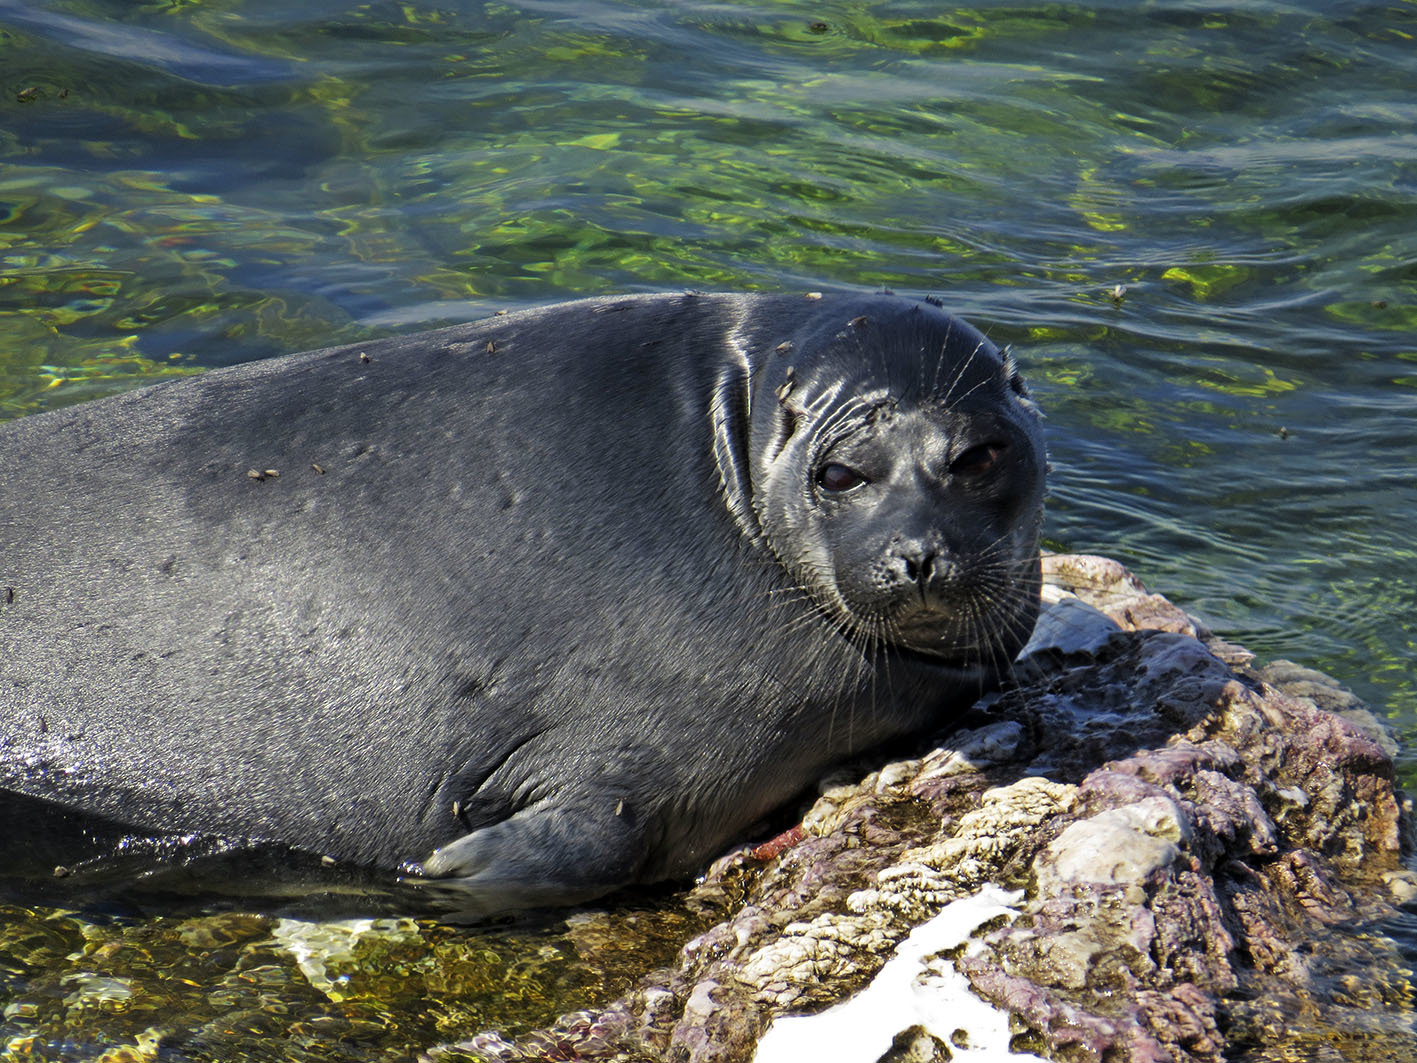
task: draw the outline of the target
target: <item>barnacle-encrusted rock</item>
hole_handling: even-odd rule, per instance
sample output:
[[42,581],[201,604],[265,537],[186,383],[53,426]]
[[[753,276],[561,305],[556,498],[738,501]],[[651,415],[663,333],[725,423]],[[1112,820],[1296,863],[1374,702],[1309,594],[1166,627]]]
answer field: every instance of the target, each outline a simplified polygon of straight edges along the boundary
[[[826,790],[793,838],[719,861],[689,901],[723,908],[722,921],[684,946],[676,967],[651,973],[631,992],[598,1012],[569,1016],[553,1029],[511,1040],[489,1034],[433,1051],[448,1058],[747,1061],[775,1015],[821,1010],[866,984],[914,928],[989,884],[1025,890],[1014,918],[986,924],[967,946],[930,962],[961,974],[980,998],[1011,1015],[1017,1043],[1046,1058],[1103,1062],[1319,1058],[1341,1037],[1345,1059],[1412,1057],[1416,1050],[1407,970],[1381,923],[1417,892],[1402,864],[1404,808],[1393,784],[1390,740],[1359,700],[1320,674],[1280,661],[1256,672],[1249,652],[1215,639],[1202,626],[1107,558],[1056,556],[1045,559],[1049,606],[1010,689],[982,700],[934,750]],[[953,1038],[961,1053],[968,1032],[915,1027],[890,1032],[896,1045],[883,1059],[930,1058]]]

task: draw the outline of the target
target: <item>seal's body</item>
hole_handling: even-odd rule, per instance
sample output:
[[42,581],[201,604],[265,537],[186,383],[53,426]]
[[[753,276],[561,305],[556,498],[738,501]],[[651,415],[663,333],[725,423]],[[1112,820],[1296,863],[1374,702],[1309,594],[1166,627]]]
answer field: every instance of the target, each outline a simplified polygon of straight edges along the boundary
[[713,296],[687,294],[573,302],[428,333],[239,366],[0,426],[0,790],[140,833],[268,844],[454,883],[485,908],[572,899],[689,872],[844,755],[942,722],[993,682],[1026,639],[1036,614],[1043,457],[1036,416],[1007,360],[976,331],[930,304],[886,296]]

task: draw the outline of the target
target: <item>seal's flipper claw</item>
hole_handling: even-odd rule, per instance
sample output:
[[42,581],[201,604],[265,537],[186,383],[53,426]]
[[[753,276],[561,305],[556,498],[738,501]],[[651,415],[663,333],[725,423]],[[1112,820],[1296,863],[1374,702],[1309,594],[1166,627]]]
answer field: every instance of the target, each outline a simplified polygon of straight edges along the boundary
[[[459,907],[470,906],[480,914],[578,902],[601,896],[632,880],[645,850],[642,832],[622,801],[606,802],[602,795],[579,806],[547,802],[524,809],[503,821],[473,831],[436,850],[417,867],[409,883],[455,894]],[[584,845],[586,837],[603,841],[592,848]]]

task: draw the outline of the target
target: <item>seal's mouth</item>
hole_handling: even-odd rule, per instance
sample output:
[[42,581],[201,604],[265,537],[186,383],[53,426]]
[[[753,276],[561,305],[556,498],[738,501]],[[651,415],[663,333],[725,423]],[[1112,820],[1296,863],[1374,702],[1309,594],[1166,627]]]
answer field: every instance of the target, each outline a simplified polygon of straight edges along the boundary
[[925,666],[932,670],[948,673],[953,680],[984,683],[993,679],[998,671],[990,662],[985,653],[977,649],[956,647],[948,654],[917,648],[905,643],[895,643],[891,648],[896,655],[910,662]]
[[989,647],[980,645],[978,637],[971,635],[953,614],[935,610],[913,610],[904,616],[897,616],[894,622],[891,642],[904,653],[943,664],[961,667],[981,663],[988,655]]
[[902,658],[952,674],[959,679],[992,683],[1002,677],[1024,640],[1015,641],[1013,633],[1021,626],[1016,612],[1005,605],[984,611],[961,608],[942,609],[916,606],[896,615],[888,625],[891,645]]

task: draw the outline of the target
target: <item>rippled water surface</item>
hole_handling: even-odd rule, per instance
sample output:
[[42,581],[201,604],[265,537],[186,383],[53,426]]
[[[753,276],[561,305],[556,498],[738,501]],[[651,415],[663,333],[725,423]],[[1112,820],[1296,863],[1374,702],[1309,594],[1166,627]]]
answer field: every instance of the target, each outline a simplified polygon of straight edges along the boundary
[[[1417,533],[1417,3],[1000,3],[961,8],[935,2],[619,3],[600,0],[425,4],[336,0],[0,0],[0,416],[16,416],[180,373],[577,295],[671,288],[793,290],[839,285],[933,294],[1016,350],[1049,417],[1052,545],[1114,556],[1233,641],[1329,671],[1367,699],[1407,741],[1403,778],[1417,782]],[[10,929],[62,957],[82,932],[55,914],[10,915]],[[22,1036],[24,1016],[6,1015],[5,1036]]]

